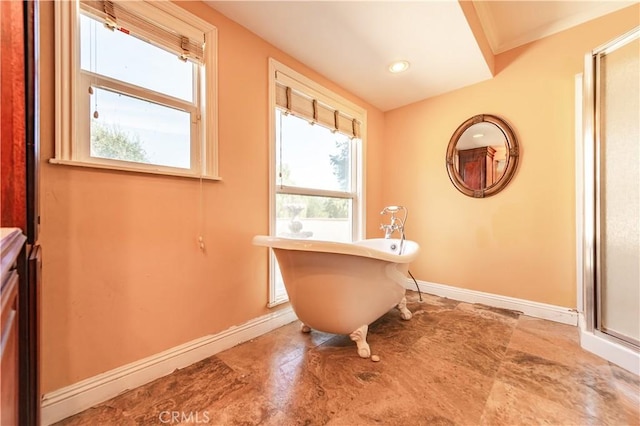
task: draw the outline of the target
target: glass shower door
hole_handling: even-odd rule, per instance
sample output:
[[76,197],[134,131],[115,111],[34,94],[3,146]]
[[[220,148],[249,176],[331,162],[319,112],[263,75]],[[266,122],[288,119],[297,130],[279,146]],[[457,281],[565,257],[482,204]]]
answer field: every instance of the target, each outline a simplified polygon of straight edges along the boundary
[[594,55],[595,63],[596,148],[596,277],[595,284],[596,328],[600,331],[635,346],[640,345],[640,39],[637,30],[605,47]]

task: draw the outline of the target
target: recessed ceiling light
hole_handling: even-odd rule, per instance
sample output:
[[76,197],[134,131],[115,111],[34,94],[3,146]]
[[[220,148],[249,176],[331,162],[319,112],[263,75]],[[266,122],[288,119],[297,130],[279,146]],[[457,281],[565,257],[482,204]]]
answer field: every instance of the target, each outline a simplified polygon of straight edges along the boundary
[[405,60],[401,60],[403,61],[397,61],[392,63],[389,67],[389,71],[393,73],[399,73],[405,71],[409,68],[409,62]]
[[472,137],[475,138],[480,138],[484,136],[484,134],[480,133],[475,133],[477,134],[473,134]]

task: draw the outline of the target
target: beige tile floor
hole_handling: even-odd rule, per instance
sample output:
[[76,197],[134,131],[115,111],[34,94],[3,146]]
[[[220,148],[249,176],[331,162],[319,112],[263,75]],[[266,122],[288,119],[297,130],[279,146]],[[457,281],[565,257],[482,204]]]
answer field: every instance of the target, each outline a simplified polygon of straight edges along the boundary
[[277,425],[640,425],[640,378],[581,349],[575,327],[524,316],[514,312],[424,295],[421,303],[415,293],[410,293],[408,306],[415,316],[409,321],[403,321],[395,309],[371,325],[368,338],[373,353],[380,356],[381,362],[358,358],[354,342],[347,337],[315,332],[304,334],[299,331],[299,323],[293,323],[135,389],[62,421],[61,425],[145,425],[150,424]]

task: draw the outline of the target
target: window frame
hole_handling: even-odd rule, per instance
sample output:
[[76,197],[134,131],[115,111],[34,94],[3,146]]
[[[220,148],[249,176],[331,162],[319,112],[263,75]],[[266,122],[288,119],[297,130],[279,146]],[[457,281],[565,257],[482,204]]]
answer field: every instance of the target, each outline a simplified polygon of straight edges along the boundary
[[[269,235],[275,235],[276,229],[276,194],[292,194],[351,199],[352,237],[353,242],[364,238],[365,225],[365,190],[366,186],[365,177],[365,164],[367,116],[366,110],[283,64],[273,58],[269,58],[269,183],[270,190],[269,201]],[[339,191],[280,185],[276,178],[277,167],[276,138],[276,111],[279,107],[276,102],[276,80],[283,82],[294,89],[335,108],[360,122],[360,132],[359,143],[351,144],[351,191]],[[288,302],[288,297],[276,297],[276,258],[271,252],[269,258],[269,299],[267,304],[269,308]]]
[[[167,0],[142,1],[127,3],[127,7],[155,22],[166,24],[169,19],[172,28],[183,34],[203,33],[205,40],[203,64],[194,66],[197,80],[193,103],[101,75],[96,75],[81,69],[80,60],[80,1],[55,1],[54,6],[55,61],[55,155],[49,163],[167,175],[220,180],[218,173],[217,74],[217,31],[216,27]],[[81,81],[86,83],[88,78],[93,86],[187,112],[191,114],[190,169],[101,158],[90,156],[90,115],[88,97],[82,89]],[[93,18],[91,14],[84,13]]]

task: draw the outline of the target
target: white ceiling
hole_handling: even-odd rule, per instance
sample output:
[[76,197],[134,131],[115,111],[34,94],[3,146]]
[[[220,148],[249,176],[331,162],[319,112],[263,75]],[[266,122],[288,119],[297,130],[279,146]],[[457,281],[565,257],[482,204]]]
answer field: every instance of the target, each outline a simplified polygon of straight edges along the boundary
[[497,54],[530,42],[559,32],[631,5],[639,1],[611,1],[607,0],[575,1],[546,0],[548,1],[473,1],[474,5],[482,24],[486,36],[494,53]]
[[[223,1],[204,0],[207,4],[308,66],[383,111],[389,110],[491,78],[491,73],[457,0],[387,1]],[[571,27],[638,2],[634,1],[473,1],[485,35],[494,54],[502,52]],[[399,74],[392,74],[387,70],[390,63],[401,58],[411,63],[409,70]]]

